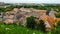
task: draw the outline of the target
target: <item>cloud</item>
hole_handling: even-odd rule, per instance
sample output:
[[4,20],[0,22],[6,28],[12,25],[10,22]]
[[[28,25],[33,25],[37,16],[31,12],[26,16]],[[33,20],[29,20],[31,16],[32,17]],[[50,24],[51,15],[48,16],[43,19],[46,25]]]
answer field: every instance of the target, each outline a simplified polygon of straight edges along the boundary
[[0,0],[0,3],[2,1],[8,3],[60,3],[60,0]]

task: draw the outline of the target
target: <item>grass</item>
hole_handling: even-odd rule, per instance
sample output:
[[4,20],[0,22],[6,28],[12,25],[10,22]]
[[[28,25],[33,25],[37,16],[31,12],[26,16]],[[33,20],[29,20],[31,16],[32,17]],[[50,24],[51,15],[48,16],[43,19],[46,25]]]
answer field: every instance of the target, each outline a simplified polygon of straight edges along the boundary
[[30,29],[22,26],[18,26],[14,24],[12,24],[8,25],[1,22],[0,23],[0,34],[45,34],[43,32],[35,30]]
[[[47,34],[39,30],[32,30],[32,29],[21,26],[18,26],[14,24],[8,24],[10,25],[5,24],[2,22],[0,22],[0,34]],[[53,32],[48,34],[60,34],[60,28],[59,30],[60,27],[57,27],[57,29],[53,31],[50,32]]]
[[57,26],[56,29],[52,31],[52,34],[60,34],[60,21],[59,21]]

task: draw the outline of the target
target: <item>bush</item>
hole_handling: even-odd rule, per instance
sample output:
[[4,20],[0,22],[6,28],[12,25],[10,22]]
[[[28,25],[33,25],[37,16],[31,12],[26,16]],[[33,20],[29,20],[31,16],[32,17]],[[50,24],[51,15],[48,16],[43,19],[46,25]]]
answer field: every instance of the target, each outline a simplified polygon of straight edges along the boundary
[[58,21],[57,25],[60,26],[60,21]]
[[43,31],[45,31],[45,26],[43,21],[41,19],[38,25],[37,23],[37,29]]
[[56,29],[51,32],[53,34],[60,34],[60,20],[57,24]]
[[27,27],[30,28],[34,29],[35,27],[35,17],[31,16],[27,18]]
[[31,16],[27,18],[27,27],[30,28],[38,30],[45,31],[45,26],[43,21],[41,19],[38,25],[37,23],[36,25],[35,21],[35,17]]

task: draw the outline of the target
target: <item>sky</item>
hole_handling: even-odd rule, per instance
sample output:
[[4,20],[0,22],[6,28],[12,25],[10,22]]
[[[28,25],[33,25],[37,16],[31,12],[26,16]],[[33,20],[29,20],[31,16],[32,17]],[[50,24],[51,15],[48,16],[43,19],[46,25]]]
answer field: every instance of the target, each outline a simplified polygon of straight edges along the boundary
[[60,5],[60,0],[0,0],[0,2],[11,3],[59,3]]

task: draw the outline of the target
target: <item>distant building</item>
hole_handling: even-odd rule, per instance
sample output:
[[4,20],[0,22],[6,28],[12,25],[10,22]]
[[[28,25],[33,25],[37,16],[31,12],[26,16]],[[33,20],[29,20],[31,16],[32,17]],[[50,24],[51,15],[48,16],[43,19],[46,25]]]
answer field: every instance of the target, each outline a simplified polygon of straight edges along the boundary
[[0,6],[5,5],[4,2],[0,2]]

